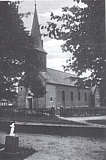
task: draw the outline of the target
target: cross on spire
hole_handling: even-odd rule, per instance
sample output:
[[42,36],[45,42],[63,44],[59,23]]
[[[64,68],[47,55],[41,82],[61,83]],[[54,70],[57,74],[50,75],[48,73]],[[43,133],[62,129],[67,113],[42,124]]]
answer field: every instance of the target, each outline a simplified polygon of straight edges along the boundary
[[36,6],[36,0],[34,0],[35,4]]

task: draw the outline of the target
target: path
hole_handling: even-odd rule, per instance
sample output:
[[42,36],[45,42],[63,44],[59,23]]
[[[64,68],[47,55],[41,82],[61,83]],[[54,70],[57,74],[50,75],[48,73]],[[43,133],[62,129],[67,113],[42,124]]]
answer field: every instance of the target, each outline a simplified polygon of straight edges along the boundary
[[94,116],[90,117],[92,116],[88,117],[63,117],[57,116],[61,119],[64,119],[65,120],[77,122],[86,124],[94,126],[103,126],[105,125],[91,123],[86,121],[91,120],[106,120],[106,115],[104,116]]

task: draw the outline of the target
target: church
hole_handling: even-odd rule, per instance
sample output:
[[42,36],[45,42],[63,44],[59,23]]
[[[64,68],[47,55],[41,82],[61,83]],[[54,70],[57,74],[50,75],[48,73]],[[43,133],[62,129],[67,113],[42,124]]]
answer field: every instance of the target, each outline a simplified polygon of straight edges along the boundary
[[97,107],[100,106],[100,98],[98,90],[96,87],[93,89],[93,93],[92,90],[89,88],[79,88],[75,86],[75,83],[78,77],[77,77],[74,75],[69,73],[56,70],[52,69],[46,67],[46,62],[47,54],[43,47],[43,42],[41,38],[41,34],[40,32],[38,18],[37,13],[36,6],[35,4],[35,9],[32,27],[31,34],[33,38],[34,42],[33,46],[35,50],[39,56],[40,60],[42,60],[42,63],[41,70],[40,74],[43,80],[44,84],[46,88],[46,95],[45,93],[44,97],[38,98],[36,99],[33,94],[34,93],[31,93],[29,89],[24,87],[25,86],[19,86],[18,89],[18,94],[17,103],[19,108],[26,108],[30,109],[41,108],[45,108],[43,107],[49,108],[53,107],[56,109],[61,107],[65,108],[76,107],[89,107],[89,104],[91,92],[94,99],[95,103]]

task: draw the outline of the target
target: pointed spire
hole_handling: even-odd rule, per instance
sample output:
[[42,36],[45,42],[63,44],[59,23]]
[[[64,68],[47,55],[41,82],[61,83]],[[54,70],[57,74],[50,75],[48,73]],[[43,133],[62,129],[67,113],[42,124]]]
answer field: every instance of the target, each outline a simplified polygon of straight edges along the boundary
[[45,52],[43,48],[43,41],[41,40],[41,36],[39,24],[37,12],[36,7],[36,0],[35,3],[35,8],[33,22],[32,26],[31,35],[34,41],[34,48],[39,50]]

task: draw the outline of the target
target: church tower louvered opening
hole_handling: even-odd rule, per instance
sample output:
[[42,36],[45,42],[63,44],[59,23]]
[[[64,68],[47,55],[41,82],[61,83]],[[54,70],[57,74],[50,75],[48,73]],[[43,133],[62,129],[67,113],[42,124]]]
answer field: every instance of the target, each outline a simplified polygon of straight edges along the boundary
[[46,72],[46,54],[47,54],[44,49],[43,46],[43,40],[41,38],[40,28],[38,18],[36,7],[36,3],[35,5],[35,8],[33,22],[32,26],[31,35],[33,39],[33,46],[35,50],[35,52],[40,56],[38,56],[41,63],[41,72]]

